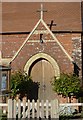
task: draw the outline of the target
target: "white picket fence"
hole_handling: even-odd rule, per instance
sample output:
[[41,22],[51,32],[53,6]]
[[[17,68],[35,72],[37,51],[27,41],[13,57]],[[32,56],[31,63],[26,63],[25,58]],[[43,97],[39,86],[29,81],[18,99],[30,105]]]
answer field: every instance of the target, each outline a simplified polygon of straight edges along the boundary
[[[51,118],[59,118],[60,112],[63,111],[67,111],[68,108],[76,107],[81,106],[83,106],[83,103],[71,103],[59,104],[58,100],[57,99],[50,101],[46,100],[46,101],[41,100],[40,102],[38,99],[36,103],[33,99],[31,103],[29,99],[26,103],[26,100],[20,101],[19,99],[18,102],[15,100],[9,99],[7,104],[3,103],[4,104],[0,103],[0,107],[7,107],[7,113],[8,111],[7,117],[10,118],[17,118],[15,117],[20,118],[47,118],[48,120],[49,116]],[[65,109],[62,110],[60,109],[61,107]]]
[[26,102],[24,99],[22,103],[20,100],[17,102],[16,101],[16,100],[9,99],[8,102],[8,118],[16,118],[16,116],[19,118],[50,118],[48,117],[55,118],[59,118],[59,111],[58,106],[58,102],[57,98],[56,100],[52,100],[50,103],[47,99],[44,103],[44,100],[41,100],[41,103],[38,99],[36,103],[33,99],[31,103],[29,99],[27,102]]

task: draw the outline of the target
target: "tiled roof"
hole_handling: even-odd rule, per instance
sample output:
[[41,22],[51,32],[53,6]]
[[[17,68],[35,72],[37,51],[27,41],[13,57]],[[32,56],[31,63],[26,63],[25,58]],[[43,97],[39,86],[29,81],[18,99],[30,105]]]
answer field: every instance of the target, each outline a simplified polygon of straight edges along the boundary
[[[40,10],[40,3],[28,2],[3,2],[2,5],[2,31],[5,32],[26,32],[24,31],[29,32],[33,29],[34,25],[38,22],[39,18],[39,14],[40,13],[36,12],[39,8]],[[81,3],[79,2],[54,2],[50,3],[46,2],[48,3],[44,3],[44,9],[48,10],[46,11],[48,12],[44,13],[44,20],[47,24],[52,22],[51,21],[52,19],[55,24],[56,22],[56,26],[54,26],[53,25],[52,30],[57,31],[81,31]]]

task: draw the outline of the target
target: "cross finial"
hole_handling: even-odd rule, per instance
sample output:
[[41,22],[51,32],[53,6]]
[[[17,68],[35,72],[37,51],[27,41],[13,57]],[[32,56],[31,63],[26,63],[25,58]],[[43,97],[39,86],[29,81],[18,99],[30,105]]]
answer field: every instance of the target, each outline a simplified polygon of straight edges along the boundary
[[36,12],[40,12],[40,18],[43,19],[43,18],[44,14],[43,16],[44,12],[48,12],[47,11],[43,9],[43,4],[41,4],[41,9]]
[[43,4],[41,4],[41,19],[43,19]]

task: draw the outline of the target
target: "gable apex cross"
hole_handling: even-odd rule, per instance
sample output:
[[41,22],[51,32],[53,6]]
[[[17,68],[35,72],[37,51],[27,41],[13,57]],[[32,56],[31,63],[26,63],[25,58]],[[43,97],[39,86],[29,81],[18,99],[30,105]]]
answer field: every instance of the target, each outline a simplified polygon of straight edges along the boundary
[[[41,10],[37,11],[40,12],[41,12],[41,17],[37,23],[32,30],[25,40],[16,53],[12,58],[10,62],[11,63],[17,56],[27,42],[36,29],[41,22],[42,24],[52,37],[54,41],[58,44],[61,49],[71,62],[74,62],[73,58],[72,58],[62,45],[58,40],[54,34],[52,32],[44,21],[43,18],[43,12],[46,12],[46,10],[43,10],[43,6],[41,3]],[[42,33],[40,37],[41,39],[39,40],[42,40]],[[43,44],[43,41],[39,41],[42,42]],[[53,21],[52,20],[52,22],[53,22]]]
[[40,19],[43,19],[44,13],[45,12],[46,12],[48,11],[43,9],[43,4],[41,4],[41,9],[37,10],[37,12],[40,12]]

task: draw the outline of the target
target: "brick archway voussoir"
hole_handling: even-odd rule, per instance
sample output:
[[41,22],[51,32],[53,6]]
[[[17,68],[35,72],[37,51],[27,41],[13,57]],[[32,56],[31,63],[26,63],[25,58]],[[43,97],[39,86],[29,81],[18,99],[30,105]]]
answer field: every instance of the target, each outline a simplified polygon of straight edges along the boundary
[[43,53],[39,53],[33,56],[29,59],[24,67],[24,70],[27,74],[29,71],[30,67],[34,61],[35,61],[40,58],[42,58],[48,60],[51,65],[53,66],[56,78],[57,77],[61,76],[60,75],[60,71],[59,67],[57,63],[50,55]]

